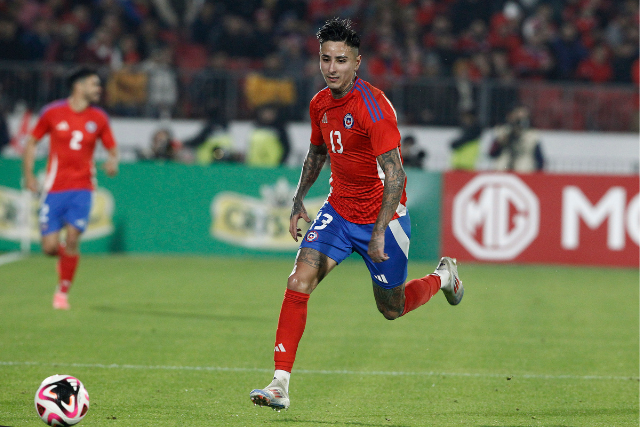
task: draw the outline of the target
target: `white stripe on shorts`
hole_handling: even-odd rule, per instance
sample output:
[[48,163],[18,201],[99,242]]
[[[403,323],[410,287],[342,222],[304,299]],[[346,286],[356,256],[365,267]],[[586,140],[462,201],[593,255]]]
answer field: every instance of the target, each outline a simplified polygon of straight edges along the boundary
[[409,248],[410,244],[410,240],[397,219],[393,220],[389,223],[389,227],[398,244],[402,251],[408,259]]

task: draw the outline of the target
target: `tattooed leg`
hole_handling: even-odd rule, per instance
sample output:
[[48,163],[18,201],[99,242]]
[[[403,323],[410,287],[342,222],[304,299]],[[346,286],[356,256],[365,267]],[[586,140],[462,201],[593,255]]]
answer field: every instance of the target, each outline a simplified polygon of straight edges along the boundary
[[323,278],[337,265],[336,261],[330,258],[314,249],[308,248],[301,248],[298,253],[293,271],[289,277],[287,285],[288,289],[308,294],[312,292]]
[[401,316],[403,312],[405,300],[404,284],[392,289],[385,289],[373,282],[373,290],[378,310],[383,314],[386,319],[393,320]]

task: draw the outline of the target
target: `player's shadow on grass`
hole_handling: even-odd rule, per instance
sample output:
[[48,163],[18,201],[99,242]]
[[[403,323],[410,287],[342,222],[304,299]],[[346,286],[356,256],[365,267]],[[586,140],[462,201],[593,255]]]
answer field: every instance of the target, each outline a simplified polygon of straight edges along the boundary
[[256,316],[236,315],[227,315],[200,313],[193,311],[172,311],[156,308],[140,306],[130,307],[122,306],[98,305],[90,307],[94,310],[105,313],[152,316],[157,317],[166,317],[182,319],[215,320],[213,321],[265,321],[269,319]]

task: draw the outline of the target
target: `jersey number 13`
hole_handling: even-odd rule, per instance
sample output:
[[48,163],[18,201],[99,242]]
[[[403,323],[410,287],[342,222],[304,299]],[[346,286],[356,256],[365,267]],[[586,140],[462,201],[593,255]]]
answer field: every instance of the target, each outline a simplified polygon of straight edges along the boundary
[[[341,135],[340,131],[335,130],[337,131],[331,131],[330,134],[330,142],[332,150],[332,152],[337,153],[342,153],[343,151],[343,146],[341,140]],[[334,135],[335,137],[335,145],[334,142]],[[336,144],[338,148],[336,149]]]

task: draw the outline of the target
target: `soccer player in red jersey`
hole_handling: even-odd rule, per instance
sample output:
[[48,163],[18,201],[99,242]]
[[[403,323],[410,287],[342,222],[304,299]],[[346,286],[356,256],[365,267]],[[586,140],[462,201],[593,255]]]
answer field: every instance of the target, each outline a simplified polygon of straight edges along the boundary
[[[93,157],[98,138],[109,153],[103,169],[112,177],[118,173],[118,152],[106,112],[93,105],[100,100],[102,88],[99,76],[93,69],[81,68],[69,76],[67,83],[71,92],[68,98],[52,102],[44,107],[37,123],[27,140],[23,161],[23,171],[26,188],[34,192],[42,191],[42,200],[39,212],[39,223],[42,236],[42,249],[45,254],[58,257],[57,268],[59,279],[53,302],[54,309],[69,309],[68,294],[79,261],[79,238],[88,225],[95,179]],[[41,190],[33,171],[37,143],[46,134],[50,135],[50,143],[46,177]],[[60,232],[64,227],[66,236],[63,244],[60,238]]]
[[400,317],[424,304],[441,288],[449,304],[456,305],[461,301],[464,291],[458,275],[455,259],[443,257],[434,273],[418,279],[406,281],[411,228],[405,193],[406,177],[402,164],[400,137],[395,110],[383,92],[357,76],[362,57],[358,54],[360,41],[349,20],[335,18],[326,22],[317,34],[320,45],[320,70],[328,86],[316,94],[310,103],[311,141],[294,198],[290,221],[290,235],[297,241],[302,235],[298,225],[299,218],[311,223],[303,203],[303,199],[321,171],[328,154],[331,161],[331,190],[327,200],[301,242],[293,270],[288,280],[277,328],[274,353],[275,369],[273,381],[266,388],[252,390],[250,397],[254,404],[285,410],[290,404],[288,389],[290,376],[298,345],[305,328],[309,296],[322,279],[337,265],[354,251],[361,255],[370,272],[377,308],[389,321]]

